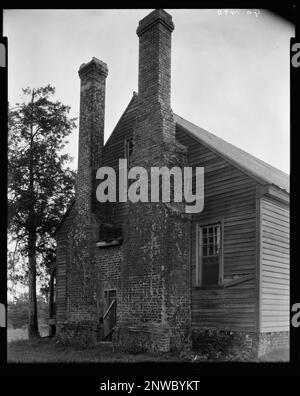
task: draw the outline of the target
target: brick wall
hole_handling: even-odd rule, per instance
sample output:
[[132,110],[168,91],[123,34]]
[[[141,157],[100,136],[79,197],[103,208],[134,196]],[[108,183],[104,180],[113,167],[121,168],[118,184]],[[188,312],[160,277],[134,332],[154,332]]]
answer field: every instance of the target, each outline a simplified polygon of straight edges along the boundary
[[[190,324],[190,268],[189,264],[190,234],[190,219],[185,215],[181,204],[139,203],[130,205],[128,218],[124,228],[124,246],[96,249],[99,226],[105,219],[105,212],[95,198],[96,183],[95,174],[101,163],[103,140],[105,83],[108,67],[94,57],[90,63],[81,65],[79,72],[81,83],[78,173],[76,187],[75,215],[66,234],[66,321],[58,326],[59,337],[64,340],[82,338],[83,342],[95,342],[97,335],[95,329],[103,312],[103,294],[105,289],[117,289],[117,329],[114,340],[120,347],[129,347],[133,343],[143,348],[159,351],[182,348],[186,341]],[[155,10],[140,22],[137,32],[140,38],[139,84],[139,109],[134,132],[133,165],[140,165],[148,169],[152,166],[183,166],[186,162],[186,148],[175,141],[175,125],[170,104],[171,33],[174,27],[171,16],[161,10]]]
[[237,360],[241,359],[250,360],[254,360],[274,350],[289,348],[289,332],[272,332],[266,333],[246,332],[230,331],[211,329],[192,329],[192,346],[195,351],[198,351],[202,354],[208,354],[212,357],[218,355],[227,358],[230,356]]
[[[124,260],[121,272],[121,290],[118,327],[114,341],[122,348],[136,348],[158,352],[173,349],[182,349],[186,343],[190,321],[190,263],[189,259],[190,239],[190,223],[184,212],[182,204],[175,204],[172,200],[169,204],[160,202],[156,203],[130,202],[128,215],[124,225]],[[138,114],[134,128],[134,139],[132,166],[142,166],[149,171],[151,166],[183,167],[186,162],[186,149],[175,141],[175,125],[170,104],[171,33],[174,27],[171,16],[162,10],[156,10],[140,21],[137,33],[140,37]]]
[[104,291],[114,289],[116,290],[117,308],[117,321],[119,315],[118,311],[118,307],[120,299],[120,279],[121,267],[123,259],[123,253],[122,244],[117,246],[112,246],[98,249],[97,254],[97,270],[95,275],[97,278],[97,303],[98,307],[97,310],[99,315],[103,316],[103,305]]
[[76,184],[76,204],[78,215],[91,218],[92,212],[102,215],[99,212],[100,206],[95,196],[96,186],[96,173],[102,162],[102,155],[104,140],[105,95],[106,78],[108,73],[107,65],[94,57],[90,62],[81,65],[78,73],[81,81],[80,94],[79,140],[78,151],[78,168]]
[[282,331],[280,332],[271,332],[261,333],[259,334],[258,351],[258,356],[261,356],[276,349],[282,349],[289,348],[290,342],[290,335],[289,331]]
[[99,225],[103,217],[100,206],[96,199],[95,193],[96,189],[96,172],[101,163],[104,134],[105,84],[107,73],[107,65],[94,57],[89,63],[80,66],[79,75],[81,80],[80,97],[79,149],[78,158],[78,171],[76,183],[76,192],[74,209],[75,213],[72,223],[67,230],[65,240],[66,294],[66,321],[58,326],[58,336],[65,341],[69,339],[78,340],[82,339],[82,343],[93,342],[97,339],[95,330],[99,316],[98,307],[97,260],[97,251],[95,246],[99,236]]

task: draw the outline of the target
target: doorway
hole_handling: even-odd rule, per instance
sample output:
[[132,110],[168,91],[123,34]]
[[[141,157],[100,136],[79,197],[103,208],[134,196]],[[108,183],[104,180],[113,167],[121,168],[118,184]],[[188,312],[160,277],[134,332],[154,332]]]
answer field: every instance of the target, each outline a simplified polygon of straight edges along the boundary
[[112,335],[116,325],[116,291],[115,289],[111,289],[109,290],[105,290],[104,293],[104,304],[103,325],[103,340],[106,341],[112,341]]

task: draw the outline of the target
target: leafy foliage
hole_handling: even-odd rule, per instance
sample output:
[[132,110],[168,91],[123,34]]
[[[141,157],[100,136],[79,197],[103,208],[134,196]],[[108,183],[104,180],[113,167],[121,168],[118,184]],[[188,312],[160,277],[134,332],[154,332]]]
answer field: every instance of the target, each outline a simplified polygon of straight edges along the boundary
[[[11,328],[19,329],[27,325],[28,319],[28,295],[29,294],[25,293],[20,295],[12,301],[8,303],[8,327],[13,327]],[[37,303],[39,315],[39,321],[46,324],[48,316],[48,311],[49,307],[46,299],[41,296],[37,296]]]
[[[36,316],[36,275],[44,284],[44,291],[47,293],[45,268],[49,268],[55,259],[55,242],[53,238],[53,234],[63,213],[74,196],[74,189],[75,173],[67,166],[71,159],[70,155],[60,153],[67,143],[65,139],[75,127],[75,119],[69,117],[70,108],[53,99],[55,88],[50,85],[35,89],[27,88],[23,90],[25,100],[21,104],[17,103],[15,107],[9,109],[8,128],[8,233],[15,244],[14,253],[9,253],[9,278],[12,284],[17,281],[29,281],[29,309],[31,306],[32,316]],[[21,266],[21,270],[16,272],[15,259]],[[33,324],[37,329],[37,323],[33,320]]]
[[[59,219],[69,202],[73,198],[74,172],[65,166],[71,159],[68,154],[59,154],[60,150],[64,148],[65,144],[64,138],[69,135],[75,126],[75,120],[68,117],[70,108],[58,102],[51,101],[50,96],[54,95],[55,89],[49,85],[47,87],[35,89],[27,88],[23,90],[24,95],[30,98],[30,102],[24,102],[9,111],[8,172],[8,216],[10,232],[20,242],[19,251],[26,253],[27,249],[26,239],[29,229],[34,229],[38,236],[36,251],[42,255],[47,264],[53,260],[53,247],[49,240],[52,236]],[[31,176],[33,180],[33,192],[29,187]]]

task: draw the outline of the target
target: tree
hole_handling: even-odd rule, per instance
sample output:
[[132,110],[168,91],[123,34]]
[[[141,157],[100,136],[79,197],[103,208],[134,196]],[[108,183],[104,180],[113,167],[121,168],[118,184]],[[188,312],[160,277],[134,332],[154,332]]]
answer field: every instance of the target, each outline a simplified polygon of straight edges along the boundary
[[67,143],[65,139],[71,132],[75,126],[75,119],[69,116],[70,107],[54,100],[55,88],[49,85],[48,86],[35,89],[27,88],[22,90],[26,99],[21,104],[17,103],[15,107],[9,109],[8,122],[8,230],[15,243],[17,252],[26,258],[27,266],[26,272],[28,283],[28,305],[29,309],[28,334],[30,338],[39,336],[38,330],[37,311],[36,282],[38,271],[41,271],[55,259],[55,248],[53,233],[62,215],[74,194],[74,173],[67,165],[71,160],[70,155],[60,153]]
[[[26,308],[28,307],[28,293],[20,294],[11,301],[8,302],[8,326],[13,328],[18,329],[22,328],[27,325],[28,321],[28,316],[26,312]],[[45,324],[48,318],[48,314],[49,308],[46,299],[41,295],[37,297],[38,315],[39,319],[39,323],[42,323],[45,327]]]

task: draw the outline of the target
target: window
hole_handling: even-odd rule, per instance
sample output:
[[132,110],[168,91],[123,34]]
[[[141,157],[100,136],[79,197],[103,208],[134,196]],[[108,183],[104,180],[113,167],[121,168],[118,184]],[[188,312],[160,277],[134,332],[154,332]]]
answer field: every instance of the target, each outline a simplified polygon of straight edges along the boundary
[[202,286],[217,285],[222,283],[222,238],[221,233],[222,231],[221,224],[211,224],[213,225],[197,226],[197,284]]
[[128,166],[131,162],[131,158],[133,150],[133,138],[130,138],[125,140],[124,155],[125,158],[127,158]]

